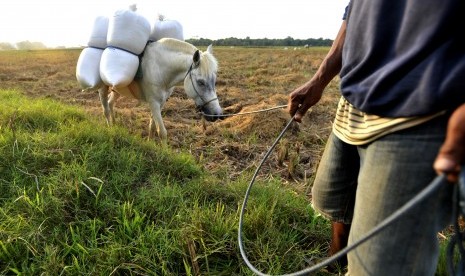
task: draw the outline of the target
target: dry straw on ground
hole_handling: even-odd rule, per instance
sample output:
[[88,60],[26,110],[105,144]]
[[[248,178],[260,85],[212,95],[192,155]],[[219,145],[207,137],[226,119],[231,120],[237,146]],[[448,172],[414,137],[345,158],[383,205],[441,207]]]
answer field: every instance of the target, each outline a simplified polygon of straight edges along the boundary
[[[169,144],[173,147],[189,150],[205,167],[214,173],[226,174],[230,178],[235,178],[248,169],[254,169],[264,154],[290,118],[284,109],[249,115],[228,117],[223,120],[212,123],[204,123],[195,110],[193,101],[187,98],[183,92],[183,87],[178,87],[162,111],[169,136]],[[295,88],[310,78],[327,52],[328,48],[315,48],[292,50],[280,48],[214,48],[214,53],[220,64],[217,81],[217,92],[225,113],[249,112],[287,104],[287,95]],[[30,97],[50,97],[66,103],[80,106],[104,120],[97,92],[82,92],[75,78],[75,67],[81,49],[72,50],[22,51],[0,51],[0,89],[17,88]],[[320,103],[309,111],[302,124],[295,124],[263,169],[262,176],[277,177],[303,191],[307,189],[315,170],[328,134],[338,97],[338,79],[331,82]],[[125,126],[135,135],[146,137],[149,117],[149,108],[145,105],[137,106],[136,101],[122,97],[117,103],[117,122]]]

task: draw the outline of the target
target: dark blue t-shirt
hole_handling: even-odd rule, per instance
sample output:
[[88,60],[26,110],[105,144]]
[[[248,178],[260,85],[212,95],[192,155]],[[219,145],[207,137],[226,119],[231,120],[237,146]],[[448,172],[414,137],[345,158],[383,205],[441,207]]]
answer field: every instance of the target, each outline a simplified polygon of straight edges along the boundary
[[344,97],[358,109],[371,114],[389,117],[398,117],[424,115],[448,109],[452,109],[465,102],[465,0],[352,0],[349,7],[349,14],[347,20],[347,30],[343,52],[343,62],[341,72],[341,91]]
[[[344,13],[342,19],[342,20],[346,20],[348,15],[348,10],[349,6],[346,6],[345,11],[344,9]],[[349,3],[350,5],[350,2]]]

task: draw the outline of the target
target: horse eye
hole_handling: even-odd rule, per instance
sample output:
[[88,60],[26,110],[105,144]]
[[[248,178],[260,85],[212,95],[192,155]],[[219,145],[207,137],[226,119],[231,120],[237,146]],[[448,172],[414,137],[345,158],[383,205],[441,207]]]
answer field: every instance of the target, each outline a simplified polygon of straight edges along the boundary
[[206,84],[204,80],[197,80],[198,87],[199,86],[205,86]]

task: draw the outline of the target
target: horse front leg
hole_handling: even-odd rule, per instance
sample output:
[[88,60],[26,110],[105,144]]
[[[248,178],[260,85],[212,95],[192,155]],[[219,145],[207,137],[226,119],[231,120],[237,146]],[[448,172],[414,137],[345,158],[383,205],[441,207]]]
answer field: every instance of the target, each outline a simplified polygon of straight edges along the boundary
[[167,141],[167,132],[162,119],[161,112],[161,104],[153,100],[152,99],[149,103],[152,115],[150,120],[149,129],[149,139],[150,139],[154,138],[155,134],[154,136],[155,128],[159,139],[160,137],[162,141]]
[[158,138],[160,139],[161,138],[159,132],[160,132],[160,128],[157,122],[153,119],[153,115],[150,116],[149,129],[149,133],[147,139],[148,140],[150,140]]
[[102,107],[104,115],[106,119],[107,125],[110,126],[112,125],[112,119],[111,121],[112,113],[112,112],[110,108],[108,99],[109,91],[109,87],[105,85],[98,89],[99,97]]

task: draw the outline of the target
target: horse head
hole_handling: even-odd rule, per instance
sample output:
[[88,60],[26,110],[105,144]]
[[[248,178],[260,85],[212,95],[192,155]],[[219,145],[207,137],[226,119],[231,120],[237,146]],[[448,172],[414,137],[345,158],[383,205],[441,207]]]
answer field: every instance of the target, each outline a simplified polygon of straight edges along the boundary
[[184,86],[186,93],[190,98],[194,99],[197,109],[202,112],[206,120],[210,121],[214,121],[220,118],[222,114],[222,110],[216,92],[216,76],[218,67],[217,62],[212,53],[212,45],[208,46],[206,53],[196,50],[193,56],[191,65],[184,79]]

